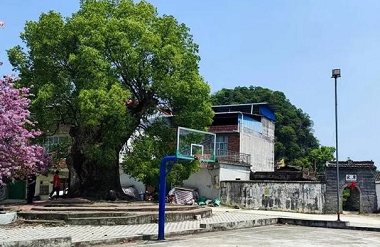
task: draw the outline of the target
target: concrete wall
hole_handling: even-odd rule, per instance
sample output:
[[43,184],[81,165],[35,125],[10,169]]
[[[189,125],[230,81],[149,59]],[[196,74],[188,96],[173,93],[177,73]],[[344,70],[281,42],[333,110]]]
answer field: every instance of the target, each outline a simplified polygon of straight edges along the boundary
[[240,152],[242,153],[251,154],[251,170],[255,172],[256,171],[274,171],[274,130],[275,126],[273,122],[265,118],[262,118],[262,124],[263,126],[262,130],[262,134],[247,128],[240,126]]
[[[220,192],[220,181],[225,180],[234,180],[239,177],[242,180],[249,180],[250,172],[250,168],[247,166],[224,164],[212,164],[212,166],[208,168],[204,166],[197,172],[191,175],[187,180],[183,181],[183,186],[188,187],[198,188],[200,196],[204,196],[211,199],[219,198]],[[122,186],[125,187],[133,185],[139,191],[145,191],[145,185],[142,183],[130,177],[121,170],[120,171],[120,181]],[[169,184],[167,186],[171,187]]]
[[219,165],[220,173],[219,177],[220,181],[231,180],[238,180],[236,179],[245,180],[249,180],[250,178],[250,168],[249,166],[237,165],[223,164],[221,164]]
[[234,180],[238,179],[243,180],[249,180],[250,174],[250,167],[248,166],[216,163],[211,165],[208,167],[203,167],[197,172],[191,175],[188,179],[183,182],[185,187],[193,187],[198,189],[200,196],[204,196],[211,199],[220,198],[220,182],[224,180]]
[[198,188],[199,193],[201,197],[204,196],[211,199],[219,198],[219,179],[220,171],[221,170],[217,169],[210,170],[206,168],[200,168],[200,170],[189,177],[189,179],[185,180],[183,183],[185,187],[191,187]]
[[221,203],[227,205],[237,205],[243,208],[250,209],[258,209],[273,210],[308,213],[323,213],[325,200],[324,201],[325,184],[319,182],[303,181],[298,182],[278,181],[221,181]]
[[142,182],[138,181],[135,179],[124,173],[124,172],[121,168],[120,171],[120,182],[122,187],[128,187],[133,185],[138,191],[140,193],[141,191],[145,193],[146,189],[144,184]]
[[[377,202],[376,191],[375,176],[376,168],[374,165],[372,168],[368,167],[339,167],[339,179],[341,199],[342,203],[343,190],[350,182],[346,182],[346,175],[357,175],[357,187],[360,193],[360,208],[359,212],[364,213],[371,213],[377,211]],[[337,196],[336,167],[327,167],[326,170],[325,181],[326,179],[326,213],[332,213],[336,212],[337,206]],[[341,202],[340,206],[342,211],[342,204]]]

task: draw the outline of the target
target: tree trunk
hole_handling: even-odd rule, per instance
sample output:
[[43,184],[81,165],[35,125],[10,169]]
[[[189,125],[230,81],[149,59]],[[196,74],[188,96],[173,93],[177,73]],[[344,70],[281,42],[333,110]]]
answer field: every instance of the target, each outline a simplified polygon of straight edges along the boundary
[[115,160],[110,164],[95,164],[89,161],[85,158],[82,146],[83,146],[86,140],[87,142],[90,135],[89,132],[85,133],[73,128],[70,132],[70,135],[74,138],[74,142],[71,148],[71,152],[67,160],[67,163],[70,175],[69,192],[69,197],[85,197],[95,199],[110,199],[110,191],[112,190],[116,192],[117,199],[132,199],[124,194],[121,188],[120,179],[119,166],[118,151],[115,150]]
[[97,199],[109,199],[110,191],[113,190],[117,193],[118,198],[123,199],[127,199],[123,194],[120,183],[119,166],[118,162],[105,166],[94,165],[83,162],[81,158],[77,158],[73,157],[72,164],[68,165],[70,173],[70,180],[69,197],[85,197]]

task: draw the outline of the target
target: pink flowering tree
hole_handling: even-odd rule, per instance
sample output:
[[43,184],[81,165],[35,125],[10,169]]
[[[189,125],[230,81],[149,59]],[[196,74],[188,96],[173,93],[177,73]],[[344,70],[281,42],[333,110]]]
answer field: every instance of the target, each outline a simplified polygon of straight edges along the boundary
[[31,143],[36,137],[40,135],[39,131],[33,129],[34,124],[30,119],[30,113],[28,109],[30,101],[27,97],[29,96],[29,88],[22,88],[18,89],[14,87],[13,80],[11,77],[5,77],[0,80],[0,185],[6,182],[14,179],[23,178],[28,174],[41,172],[46,169],[48,161],[47,157],[45,157],[43,148],[39,145]]
[[[0,28],[5,28],[5,23],[4,22],[0,20]],[[3,64],[0,60],[0,66]]]

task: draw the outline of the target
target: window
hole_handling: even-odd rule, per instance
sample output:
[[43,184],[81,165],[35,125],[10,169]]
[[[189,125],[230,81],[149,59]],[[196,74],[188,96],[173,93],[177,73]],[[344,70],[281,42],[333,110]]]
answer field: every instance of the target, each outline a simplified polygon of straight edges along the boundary
[[48,153],[52,152],[55,146],[56,147],[60,142],[67,141],[68,141],[68,137],[66,136],[49,136],[45,139],[44,146],[45,152]]
[[216,155],[218,156],[227,155],[228,153],[228,136],[218,135],[217,134],[216,141]]

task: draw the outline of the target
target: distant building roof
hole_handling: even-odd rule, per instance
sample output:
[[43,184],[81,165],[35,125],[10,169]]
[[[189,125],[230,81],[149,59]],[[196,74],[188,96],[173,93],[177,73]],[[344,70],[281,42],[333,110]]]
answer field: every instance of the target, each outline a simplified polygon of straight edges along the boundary
[[[356,161],[349,160],[345,161],[339,161],[339,167],[348,167],[365,168],[371,168],[375,167],[375,165],[373,161]],[[335,161],[331,161],[326,163],[326,167],[336,167],[336,163]]]
[[286,166],[284,167],[280,167],[274,170],[274,172],[257,172],[251,173],[251,175],[250,179],[253,180],[267,180],[288,181],[316,181],[317,179],[313,173],[309,173],[309,169],[302,169],[301,167],[291,166]]
[[239,112],[244,113],[248,113],[246,114],[265,116],[265,117],[275,121],[275,116],[274,112],[277,111],[275,107],[266,102],[263,102],[259,103],[252,103],[242,104],[224,105],[220,105],[212,106],[212,108],[216,114],[221,113],[232,113],[230,112],[237,113]]

